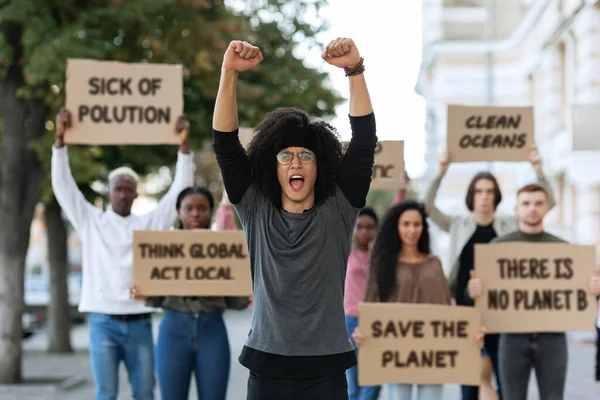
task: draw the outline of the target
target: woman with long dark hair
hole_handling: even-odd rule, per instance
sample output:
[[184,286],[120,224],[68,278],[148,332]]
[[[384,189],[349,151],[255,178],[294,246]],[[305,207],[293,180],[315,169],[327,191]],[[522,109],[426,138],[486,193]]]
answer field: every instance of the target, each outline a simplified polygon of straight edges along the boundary
[[[226,308],[243,309],[248,306],[249,299],[244,297],[152,296],[144,299],[150,307],[163,308],[166,312],[160,326],[155,352],[156,370],[162,399],[177,400],[188,400],[191,376],[194,372],[199,400],[225,400],[230,368],[230,349],[226,327],[222,315]],[[179,194],[176,204],[178,218],[176,224],[176,229],[209,229],[214,205],[213,195],[205,187],[188,187]],[[139,300],[145,298],[136,293],[134,286],[131,295]]]
[[[392,207],[385,216],[375,241],[371,257],[370,273],[365,302],[378,302],[451,305],[451,300],[447,282],[439,258],[431,254],[429,231],[424,207],[421,203],[411,200],[406,200]],[[413,384],[386,384],[385,391],[389,400],[412,400]],[[418,400],[441,400],[443,393],[443,385],[416,385]],[[358,348],[365,338],[357,327],[352,335]],[[483,338],[477,337],[481,347]]]

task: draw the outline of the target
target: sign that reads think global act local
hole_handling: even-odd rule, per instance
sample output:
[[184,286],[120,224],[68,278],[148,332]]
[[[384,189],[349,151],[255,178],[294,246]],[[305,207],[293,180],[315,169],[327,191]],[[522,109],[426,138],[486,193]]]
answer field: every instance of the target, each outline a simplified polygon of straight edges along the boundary
[[179,230],[169,231],[134,231],[134,247],[133,282],[139,293],[144,295],[201,296],[246,296],[252,294],[251,279],[247,247],[243,231]]
[[447,113],[447,148],[451,162],[513,161],[527,161],[531,148],[534,143],[534,122],[533,107],[483,107],[448,105]]

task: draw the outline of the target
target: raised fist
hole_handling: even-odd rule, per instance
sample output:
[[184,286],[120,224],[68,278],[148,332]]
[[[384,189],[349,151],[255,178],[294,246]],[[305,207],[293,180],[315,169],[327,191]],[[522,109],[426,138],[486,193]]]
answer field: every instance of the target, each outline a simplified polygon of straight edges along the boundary
[[327,45],[325,50],[322,55],[323,59],[330,64],[340,68],[351,68],[357,65],[360,61],[360,55],[358,50],[352,39],[346,38],[338,38],[333,40]]
[[226,51],[223,60],[223,68],[229,70],[240,72],[246,71],[253,68],[260,63],[263,59],[262,53],[258,47],[254,46],[247,42],[237,40],[239,41],[232,41]]
[[189,130],[190,126],[189,122],[186,117],[183,115],[177,119],[175,129],[176,133],[179,134],[182,142],[188,140],[189,136]]
[[71,127],[72,120],[71,113],[63,106],[60,111],[56,117],[56,135],[61,137],[64,136],[65,131]]

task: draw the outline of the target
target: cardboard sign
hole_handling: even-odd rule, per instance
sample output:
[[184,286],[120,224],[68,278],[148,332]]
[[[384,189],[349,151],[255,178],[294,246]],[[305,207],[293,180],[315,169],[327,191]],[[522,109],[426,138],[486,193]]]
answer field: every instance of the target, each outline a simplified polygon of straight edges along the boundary
[[154,64],[132,64],[119,62],[78,59],[68,59],[67,64],[66,95],[66,107],[72,114],[72,127],[65,135],[65,142],[76,144],[112,145],[131,144],[148,145],[155,144],[180,144],[180,138],[175,132],[176,121],[183,113],[183,88],[182,67],[178,65]]
[[570,331],[582,331],[595,332],[595,321],[597,314],[596,298],[588,292],[590,279],[595,271],[595,246],[582,246],[563,243],[514,243],[475,244],[475,270],[482,283],[483,295],[475,301],[476,307],[482,312],[484,325],[489,333],[565,332]]
[[179,230],[169,231],[135,231],[133,245],[133,282],[140,294],[149,295],[197,296],[245,296],[252,295],[252,286],[247,246],[243,231]]
[[[380,189],[387,190],[391,189],[396,190],[403,188],[402,179],[405,167],[404,156],[404,141],[379,141],[376,148],[372,179],[370,189],[375,190]],[[343,141],[342,144],[344,152],[345,152],[350,142]]]
[[472,307],[392,303],[360,303],[359,308],[359,328],[365,339],[358,352],[358,379],[361,386],[401,383],[430,384],[452,383],[478,386],[480,381],[480,373],[481,353],[475,342],[481,326],[481,316],[479,311]]
[[527,161],[531,150],[531,146],[535,144],[534,135],[534,118],[533,107],[476,107],[470,106],[448,105],[447,112],[447,148],[451,162],[511,161]]
[[573,139],[572,148],[573,151],[600,151],[600,104],[596,103],[590,104],[581,104],[573,105],[572,110],[572,141]]

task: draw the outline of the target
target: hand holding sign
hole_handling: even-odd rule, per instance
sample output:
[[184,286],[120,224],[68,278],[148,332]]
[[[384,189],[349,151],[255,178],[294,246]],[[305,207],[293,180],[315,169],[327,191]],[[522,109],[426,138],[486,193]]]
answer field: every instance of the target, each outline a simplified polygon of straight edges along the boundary
[[243,72],[252,69],[263,60],[263,56],[259,48],[245,41],[236,40],[231,42],[225,53],[222,65],[224,69],[239,72]]
[[189,122],[186,117],[183,115],[177,119],[176,123],[175,130],[177,134],[181,134],[182,141],[188,138],[189,136],[189,130],[190,126]]
[[352,39],[348,38],[338,38],[333,40],[327,45],[325,50],[322,55],[322,58],[331,65],[341,68],[352,68],[358,64],[361,58],[358,50]]
[[140,294],[137,292],[137,288],[135,285],[131,285],[130,288],[130,298],[136,300],[145,300],[149,297],[148,296]]
[[470,274],[470,279],[468,283],[468,293],[471,299],[475,299],[481,296],[483,291],[480,279],[477,276],[475,271],[471,269]]
[[446,148],[441,154],[440,156],[439,165],[439,173],[442,177],[443,176],[445,175],[449,166],[449,154]]
[[536,172],[541,173],[542,171],[542,159],[540,155],[536,145],[531,145],[531,150],[529,156],[529,160]]
[[594,295],[595,296],[599,296],[600,294],[600,270],[596,269],[595,275],[590,279],[590,293]]
[[358,327],[356,327],[352,334],[352,339],[354,340],[356,349],[357,348],[361,348],[360,347],[364,339],[364,336],[360,331]]
[[56,135],[62,137],[63,137],[67,129],[71,127],[72,123],[72,119],[71,114],[65,107],[62,107],[60,111],[56,117]]

